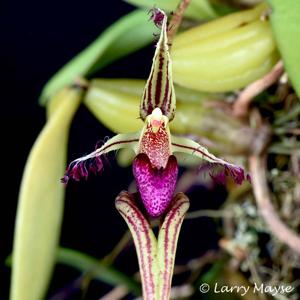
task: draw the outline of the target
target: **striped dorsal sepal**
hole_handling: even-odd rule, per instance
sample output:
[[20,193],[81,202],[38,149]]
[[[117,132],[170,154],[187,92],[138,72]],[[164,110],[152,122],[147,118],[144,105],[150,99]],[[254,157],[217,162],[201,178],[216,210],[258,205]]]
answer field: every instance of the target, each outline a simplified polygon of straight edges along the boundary
[[140,107],[140,116],[144,121],[148,115],[150,115],[155,108],[160,108],[164,116],[166,116],[170,121],[174,118],[176,105],[176,99],[172,76],[172,64],[169,52],[169,49],[167,33],[167,17],[165,13],[158,9],[153,9],[152,12],[151,18],[157,26],[161,26],[161,31],[159,39],[157,43],[150,74],[145,87]]

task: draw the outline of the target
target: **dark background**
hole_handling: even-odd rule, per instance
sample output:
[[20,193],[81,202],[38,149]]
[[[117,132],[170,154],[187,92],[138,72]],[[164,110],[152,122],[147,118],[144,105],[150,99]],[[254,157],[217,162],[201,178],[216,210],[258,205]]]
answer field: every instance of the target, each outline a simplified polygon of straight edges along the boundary
[[[38,105],[38,98],[43,86],[52,75],[70,59],[91,42],[109,25],[134,8],[120,0],[100,1],[82,1],[78,3],[71,1],[17,1],[1,0],[0,5],[0,17],[1,45],[0,49],[1,71],[1,182],[1,207],[0,230],[1,272],[0,299],[8,299],[10,269],[4,265],[5,258],[11,253],[14,223],[19,185],[28,153],[45,121],[44,109]],[[114,208],[114,199],[120,191],[127,188],[132,179],[131,169],[122,169],[117,166],[111,154],[111,162],[102,175],[94,176],[87,182],[71,183],[67,189],[66,206],[61,239],[61,245],[78,250],[100,258],[108,254],[126,230],[125,224]],[[217,238],[214,223],[206,218],[194,221],[185,221],[178,246],[177,262],[184,263],[194,257],[199,256],[212,247],[216,247]],[[114,135],[99,124],[85,108],[81,107],[76,115],[71,129],[69,149],[69,161],[94,149],[94,145],[105,137]],[[99,76],[108,77],[146,78],[150,68],[154,48],[153,45],[138,53],[130,56],[102,70]],[[218,207],[222,201],[222,191],[208,192],[202,186],[192,190],[189,195],[192,201],[192,209]],[[49,297],[59,290],[72,283],[81,274],[62,266],[56,268],[54,279],[50,288]],[[130,275],[138,270],[133,247],[127,247],[116,262],[116,267]],[[98,299],[109,287],[98,282],[92,282],[85,299]],[[67,299],[79,299],[78,293]]]

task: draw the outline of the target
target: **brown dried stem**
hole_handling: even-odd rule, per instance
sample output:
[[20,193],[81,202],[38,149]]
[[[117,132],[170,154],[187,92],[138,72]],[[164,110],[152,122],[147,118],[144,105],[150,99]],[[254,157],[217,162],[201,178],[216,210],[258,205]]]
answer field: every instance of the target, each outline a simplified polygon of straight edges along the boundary
[[183,16],[185,11],[188,7],[191,1],[192,0],[181,0],[177,7],[176,11],[173,14],[168,27],[168,40],[169,44],[172,44],[173,39],[176,34],[179,27],[182,21]]
[[255,198],[259,209],[262,216],[269,227],[274,236],[287,245],[294,251],[298,254],[300,254],[300,237],[293,231],[285,225],[279,217],[275,209],[270,200],[270,195],[267,183],[266,170],[266,155],[252,155],[249,159],[250,170],[252,174],[253,182],[253,186]]
[[274,67],[270,72],[260,79],[254,82],[245,88],[239,95],[233,106],[233,114],[237,117],[241,117],[241,118],[246,116],[248,112],[250,104],[254,97],[256,96],[276,82],[284,72],[284,66],[282,61],[280,60]]

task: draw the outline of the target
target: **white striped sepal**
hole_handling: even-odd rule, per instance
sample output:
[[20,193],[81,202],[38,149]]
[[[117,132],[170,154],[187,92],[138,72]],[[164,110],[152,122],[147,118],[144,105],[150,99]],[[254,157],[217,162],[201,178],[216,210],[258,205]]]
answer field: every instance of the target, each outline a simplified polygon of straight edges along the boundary
[[116,207],[126,222],[131,232],[134,242],[138,258],[143,290],[143,300],[168,300],[170,295],[172,279],[178,238],[181,226],[185,215],[189,207],[189,199],[182,193],[178,193],[173,199],[168,209],[158,234],[157,240],[148,221],[140,210],[139,205],[139,199],[135,197],[127,192],[123,191],[119,195],[116,200]]
[[161,10],[156,8],[153,9],[151,18],[157,26],[161,26],[161,30],[160,37],[156,45],[156,50],[153,59],[152,67],[143,94],[140,105],[140,116],[144,121],[148,115],[150,115],[155,108],[160,108],[164,116],[166,116],[171,122],[175,116],[176,102],[176,98],[172,75],[172,63],[169,52],[169,48],[167,32],[167,15]]

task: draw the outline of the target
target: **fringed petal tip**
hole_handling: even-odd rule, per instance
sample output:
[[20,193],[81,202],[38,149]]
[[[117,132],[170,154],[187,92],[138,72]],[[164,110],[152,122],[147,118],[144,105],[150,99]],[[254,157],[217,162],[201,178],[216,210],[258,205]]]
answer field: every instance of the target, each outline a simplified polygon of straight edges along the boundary
[[203,165],[199,168],[198,172],[202,173],[207,171],[209,175],[216,184],[225,185],[226,183],[226,178],[229,177],[237,184],[240,185],[246,180],[250,182],[251,184],[251,178],[249,174],[245,174],[245,172],[243,168],[239,166],[227,163],[226,165],[220,164],[208,163]]
[[161,10],[157,8],[153,7],[155,8],[150,9],[149,12],[150,16],[150,20],[159,28],[161,28],[164,20],[166,17],[165,13]]
[[81,160],[79,159],[72,162],[67,169],[65,175],[61,178],[61,182],[66,185],[67,185],[70,179],[72,179],[76,181],[81,181],[79,180],[83,179],[87,180],[89,174],[91,173],[96,174],[102,170],[103,168],[103,163],[100,157],[98,156],[97,156],[87,160]]

